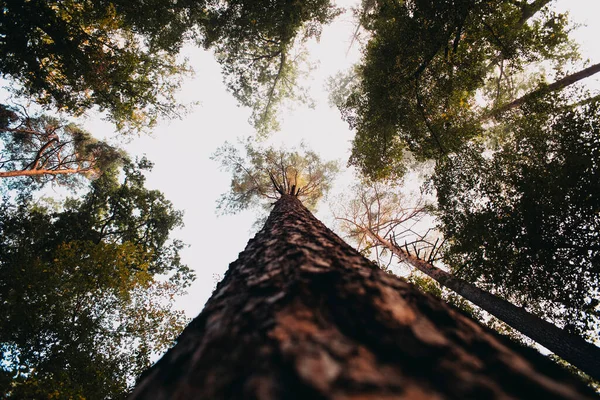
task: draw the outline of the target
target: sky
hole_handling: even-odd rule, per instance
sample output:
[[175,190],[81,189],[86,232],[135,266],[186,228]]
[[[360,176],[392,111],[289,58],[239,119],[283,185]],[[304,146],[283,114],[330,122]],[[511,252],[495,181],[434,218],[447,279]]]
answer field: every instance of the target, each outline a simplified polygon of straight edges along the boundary
[[[183,104],[199,102],[182,120],[162,121],[152,135],[133,138],[122,146],[133,156],[145,155],[155,163],[154,170],[147,175],[149,188],[161,190],[177,209],[183,210],[185,227],[173,233],[173,237],[181,240],[189,245],[182,253],[182,260],[195,271],[197,278],[184,297],[178,301],[177,307],[183,309],[189,317],[195,317],[202,309],[218,281],[255,233],[251,228],[256,216],[251,210],[235,215],[216,216],[216,202],[220,195],[229,189],[230,174],[219,170],[219,165],[210,159],[215,150],[226,141],[233,142],[253,135],[254,131],[248,122],[250,110],[238,106],[236,101],[223,85],[220,69],[211,52],[190,45],[185,47],[183,53],[195,71],[195,75],[185,81],[178,98]],[[320,42],[310,41],[308,47],[311,61],[317,65],[308,83],[315,105],[314,110],[300,104],[282,111],[281,130],[272,135],[270,142],[294,146],[303,141],[322,156],[324,160],[339,160],[344,166],[348,159],[353,133],[341,119],[338,111],[328,104],[328,94],[325,88],[327,78],[351,67],[360,57],[360,47],[358,43],[349,48],[357,24],[349,11],[323,30]],[[561,0],[555,2],[554,10],[569,10],[573,21],[583,25],[571,35],[581,46],[581,53],[593,63],[600,62],[600,26],[593,18],[600,16],[600,0]],[[83,125],[97,137],[112,137],[114,128],[96,115],[87,118]],[[340,193],[351,184],[353,173],[347,169],[336,182],[333,193]],[[325,203],[315,215],[331,228],[332,217]],[[348,9],[358,3],[352,0],[337,0],[337,5]],[[590,85],[600,87],[596,77]]]

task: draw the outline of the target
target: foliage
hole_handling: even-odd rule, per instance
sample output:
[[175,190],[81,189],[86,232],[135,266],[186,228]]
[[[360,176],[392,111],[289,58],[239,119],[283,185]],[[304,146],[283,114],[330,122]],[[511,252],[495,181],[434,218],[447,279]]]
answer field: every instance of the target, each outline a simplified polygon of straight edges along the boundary
[[187,68],[176,61],[175,56],[189,27],[191,16],[196,15],[198,6],[192,2],[103,0],[99,1],[81,0],[45,0],[13,1],[5,0],[0,2],[3,11],[0,16],[0,73],[20,84],[19,93],[47,105],[79,115],[94,106],[108,113],[108,118],[121,130],[143,130],[153,125],[159,116],[176,116],[180,110],[173,97]]
[[371,35],[362,62],[357,68],[358,80],[341,109],[343,117],[357,131],[350,162],[371,178],[396,177],[402,173],[402,162],[407,150],[420,159],[436,158],[455,150],[468,139],[480,135],[482,111],[476,102],[476,95],[492,81],[503,87],[508,87],[510,79],[532,63],[551,60],[560,65],[566,60],[576,55],[568,40],[566,16],[550,12],[547,7],[548,0],[539,0],[532,3],[505,0],[493,2],[472,0],[430,2],[424,0],[406,1],[380,0],[362,19],[363,25]]
[[584,336],[596,330],[599,314],[598,299],[600,251],[597,232],[600,226],[600,204],[595,193],[600,192],[598,161],[600,154],[599,102],[595,101],[573,108],[564,106],[564,101],[556,104],[538,103],[538,107],[522,115],[514,114],[497,152],[488,151],[480,144],[466,144],[461,151],[438,165],[434,181],[438,196],[440,216],[445,237],[450,240],[450,248],[445,257],[458,275],[554,321],[569,331]]
[[219,201],[218,208],[226,213],[233,213],[260,205],[269,206],[263,202],[270,199],[275,201],[282,195],[291,195],[299,197],[307,208],[314,209],[321,198],[330,188],[334,177],[339,169],[335,161],[323,162],[317,154],[303,145],[298,149],[287,150],[282,148],[278,149],[271,147],[263,148],[255,145],[251,141],[247,141],[244,147],[246,155],[242,156],[237,148],[227,142],[217,150],[212,158],[220,163],[222,168],[231,172],[232,176],[230,191],[222,195]]
[[[44,114],[31,116],[25,110],[0,104],[0,141],[2,145],[0,149],[0,177],[22,177],[16,185],[27,186],[30,191],[35,186],[40,186],[49,181],[55,181],[72,186],[82,182],[81,177],[96,178],[105,170],[118,163],[124,158],[124,153],[102,141],[98,141],[76,124],[66,122]],[[27,179],[26,184],[22,179]]]
[[149,365],[151,355],[165,350],[186,323],[183,313],[173,310],[173,299],[191,283],[194,275],[179,260],[180,242],[168,243],[169,232],[181,224],[181,216],[159,192],[145,189],[142,169],[149,167],[149,163],[143,161],[137,164],[125,163],[123,182],[119,180],[117,169],[109,171],[92,183],[90,192],[81,199],[70,199],[61,210],[52,211],[42,205],[28,201],[16,206],[5,201],[0,210],[0,306],[4,321],[0,325],[0,350],[2,354],[2,393],[12,398],[86,398],[91,399],[122,398],[138,374]]
[[277,128],[276,108],[285,99],[310,100],[297,81],[308,72],[304,69],[305,54],[301,49],[306,39],[319,37],[322,25],[330,21],[341,12],[326,0],[294,1],[290,0],[230,1],[206,0],[201,1],[121,0],[15,1],[5,0],[0,2],[3,12],[0,16],[0,73],[20,85],[16,93],[36,99],[39,103],[78,115],[95,106],[108,113],[108,118],[122,131],[143,131],[152,127],[159,117],[177,117],[183,109],[175,100],[174,94],[181,84],[181,78],[191,70],[177,59],[177,54],[186,39],[193,39],[206,48],[213,48],[218,61],[222,64],[226,84],[240,104],[253,108],[251,121],[262,135]]
[[152,169],[152,163],[144,158],[135,163],[126,161],[122,169],[124,176],[121,183],[118,169],[108,171],[90,184],[91,190],[81,199],[71,199],[65,202],[63,212],[55,216],[57,230],[54,238],[57,242],[73,240],[90,240],[95,243],[106,241],[112,243],[123,243],[127,242],[143,246],[150,254],[148,269],[152,274],[161,274],[176,272],[184,275],[188,273],[188,268],[180,264],[178,252],[183,246],[179,241],[169,242],[169,232],[183,225],[182,220],[183,212],[173,209],[172,203],[166,199],[160,191],[146,189],[143,172]]
[[331,21],[340,11],[330,4],[329,0],[294,1],[290,0],[260,0],[256,1],[234,0],[222,2],[216,0],[209,3],[209,10],[205,19],[201,24],[205,36],[200,40],[205,47],[214,49],[218,60],[222,65],[227,87],[241,104],[252,108],[252,115],[250,121],[263,136],[273,130],[277,130],[276,110],[279,103],[286,99],[309,101],[306,93],[298,84],[305,55],[303,51],[299,49],[308,38],[320,36],[321,26]]

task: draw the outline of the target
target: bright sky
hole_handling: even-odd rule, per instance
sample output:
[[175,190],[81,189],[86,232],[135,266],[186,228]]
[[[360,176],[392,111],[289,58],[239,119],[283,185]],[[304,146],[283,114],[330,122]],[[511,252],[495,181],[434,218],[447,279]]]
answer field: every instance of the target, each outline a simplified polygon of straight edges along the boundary
[[[191,112],[181,120],[166,122],[158,126],[152,137],[139,137],[125,147],[133,155],[145,155],[156,164],[154,170],[148,177],[148,186],[163,191],[177,209],[185,210],[185,227],[173,235],[191,246],[182,253],[183,261],[196,271],[197,279],[187,295],[177,303],[191,318],[197,315],[231,262],[235,260],[253,233],[251,227],[255,217],[252,211],[232,216],[216,216],[215,211],[216,199],[229,188],[230,178],[226,172],[219,171],[217,164],[209,159],[214,150],[226,141],[234,142],[238,139],[253,135],[253,130],[247,121],[251,111],[239,107],[222,83],[220,68],[210,53],[193,46],[185,48],[185,55],[197,73],[185,82],[180,98],[183,103],[200,102]],[[356,42],[347,54],[353,32],[356,26],[351,14],[347,13],[324,29],[319,43],[309,43],[310,59],[319,66],[311,75],[311,92],[316,104],[315,110],[300,105],[291,110],[284,110],[281,131],[273,135],[272,140],[293,146],[302,140],[326,159],[340,159],[344,165],[348,157],[352,133],[341,119],[337,110],[329,106],[324,86],[327,78],[351,66],[359,58],[359,47]],[[582,45],[581,53],[595,63],[600,61],[600,48],[595,44],[600,37],[600,30],[591,18],[600,15],[600,0],[563,0],[556,3],[556,10],[569,10],[574,21],[587,25],[579,28],[572,36]],[[86,125],[91,132],[109,132],[113,129],[108,124],[90,120]],[[316,215],[326,223],[331,221],[327,207],[322,207]],[[337,4],[348,9],[357,2],[351,0],[338,0]],[[336,191],[347,185],[351,173],[346,173]]]
[[[156,164],[154,170],[148,177],[148,186],[161,190],[177,209],[185,210],[185,227],[173,235],[191,246],[183,252],[183,261],[196,271],[197,280],[189,290],[189,294],[178,303],[190,317],[196,317],[211,294],[216,283],[224,274],[228,266],[245,247],[250,236],[255,214],[247,212],[238,215],[216,217],[215,203],[220,194],[227,191],[230,181],[229,174],[219,171],[217,164],[208,158],[225,141],[235,142],[238,137],[244,138],[254,133],[247,121],[251,111],[239,107],[223,85],[219,66],[209,52],[190,46],[184,50],[196,72],[195,77],[185,82],[180,98],[185,103],[199,101],[200,105],[182,120],[163,123],[155,131],[153,137],[139,137],[125,147],[133,155],[145,155]],[[319,63],[319,68],[312,73],[311,90],[316,103],[314,111],[303,106],[283,112],[282,130],[274,135],[272,140],[292,146],[303,140],[326,160],[339,158],[344,166],[348,158],[352,133],[341,119],[337,110],[329,106],[324,85],[327,78],[352,65],[358,59],[359,49],[357,42],[346,56],[355,25],[352,15],[348,13],[323,30],[320,43],[309,43],[311,60]],[[572,35],[582,46],[581,53],[595,63],[600,61],[600,28],[592,18],[600,16],[600,0],[559,0],[554,7],[558,10],[571,10],[572,20],[588,25],[580,28]],[[90,132],[100,136],[99,132],[112,132],[111,125],[95,120],[89,120],[86,125]],[[326,206],[316,215],[327,224],[331,219]],[[350,0],[337,0],[338,5],[348,8],[357,2]],[[338,185],[337,190],[348,185],[348,172]]]

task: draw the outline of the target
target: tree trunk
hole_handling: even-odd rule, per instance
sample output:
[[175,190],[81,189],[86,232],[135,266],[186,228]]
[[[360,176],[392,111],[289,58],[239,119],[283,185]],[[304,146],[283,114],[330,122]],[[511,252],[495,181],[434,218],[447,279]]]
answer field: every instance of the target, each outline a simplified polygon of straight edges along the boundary
[[561,369],[533,350],[520,347],[486,329],[434,297],[422,293],[404,281],[380,270],[324,226],[293,196],[285,195],[278,200],[265,225],[234,262],[198,317],[194,319],[181,335],[176,346],[140,378],[131,399],[254,399],[258,400],[297,399],[373,400],[463,398],[559,398],[578,399],[594,397],[592,392]]
[[85,169],[71,169],[55,170],[37,169],[5,171],[0,172],[0,178],[14,177],[23,176],[35,176],[50,175],[54,176],[59,175],[64,175],[79,174],[91,171],[87,168]]
[[579,336],[571,334],[511,303],[492,294],[478,288],[474,285],[438,268],[427,262],[409,254],[370,230],[366,230],[367,234],[377,243],[391,251],[391,252],[443,285],[501,320],[594,378],[600,381],[600,348],[584,340]]
[[533,97],[544,92],[551,92],[560,90],[572,84],[589,77],[599,72],[600,72],[600,63],[596,64],[558,80],[549,85],[545,85],[505,105],[491,111],[488,117],[496,117],[505,112],[520,106]]

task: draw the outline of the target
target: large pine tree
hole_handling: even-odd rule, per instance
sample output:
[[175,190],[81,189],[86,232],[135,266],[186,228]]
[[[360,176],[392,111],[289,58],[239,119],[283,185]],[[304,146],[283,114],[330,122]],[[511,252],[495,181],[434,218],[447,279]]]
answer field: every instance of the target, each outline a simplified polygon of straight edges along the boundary
[[340,399],[529,398],[533,397],[581,399],[592,394],[558,367],[534,351],[521,348],[481,326],[439,300],[420,292],[409,284],[379,269],[329,230],[308,211],[296,196],[284,192],[277,201],[264,227],[249,243],[230,268],[199,316],[191,322],[172,349],[139,380],[131,399]]

